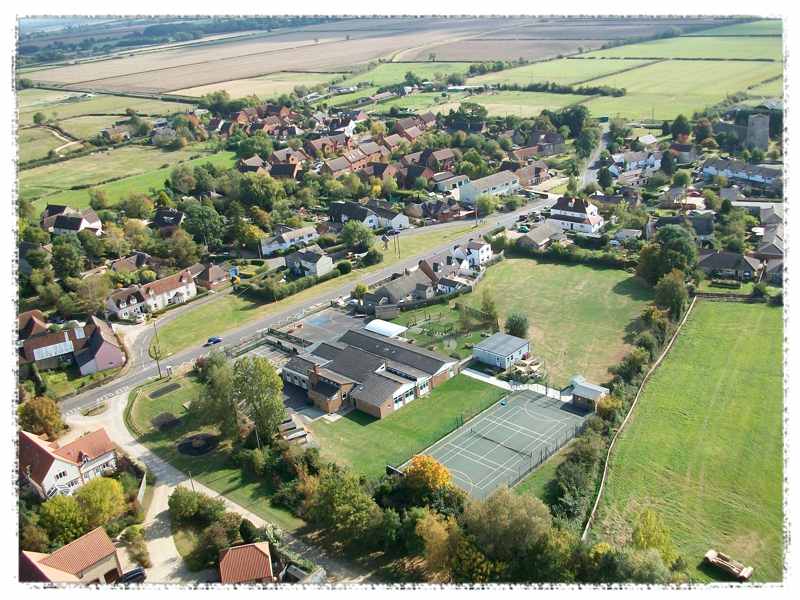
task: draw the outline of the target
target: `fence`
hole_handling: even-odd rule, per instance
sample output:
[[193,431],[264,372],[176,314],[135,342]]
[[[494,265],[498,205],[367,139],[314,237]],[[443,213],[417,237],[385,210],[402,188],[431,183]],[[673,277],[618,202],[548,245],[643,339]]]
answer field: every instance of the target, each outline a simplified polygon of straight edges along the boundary
[[569,442],[583,432],[586,427],[586,420],[580,425],[575,425],[571,431],[564,431],[562,435],[558,437],[556,443],[550,444],[540,449],[538,456],[532,455],[528,464],[522,463],[518,464],[518,475],[508,482],[508,486],[512,487],[518,483],[534,470],[545,462]]
[[146,474],[144,474],[140,483],[136,498],[137,503],[141,506],[143,502],[144,496],[146,491],[147,479]]

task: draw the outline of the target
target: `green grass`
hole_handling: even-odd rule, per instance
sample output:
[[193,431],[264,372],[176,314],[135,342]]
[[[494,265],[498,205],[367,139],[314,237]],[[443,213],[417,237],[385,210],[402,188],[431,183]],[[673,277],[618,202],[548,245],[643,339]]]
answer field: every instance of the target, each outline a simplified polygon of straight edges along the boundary
[[672,119],[682,113],[689,116],[695,112],[720,102],[729,94],[743,91],[748,87],[781,74],[782,67],[781,63],[702,61],[664,61],[628,72],[596,80],[591,84],[604,85],[626,89],[626,95],[621,97],[597,97],[589,100],[586,105],[594,115],[621,115],[632,118]]
[[687,34],[687,36],[734,36],[757,35],[782,36],[783,29],[781,20],[777,19],[765,19],[744,23],[703,30]]
[[[116,203],[124,197],[135,192],[147,193],[151,189],[162,189],[165,181],[176,164],[184,161],[193,166],[209,162],[221,167],[232,167],[235,162],[234,152],[225,151],[214,154],[207,154],[195,159],[187,160],[190,155],[203,154],[195,148],[192,152],[178,151],[169,154],[153,148],[152,150],[160,154],[161,161],[158,167],[137,175],[133,175],[111,182],[95,186],[106,192],[111,202]],[[77,208],[83,208],[89,205],[88,189],[71,190],[63,188],[60,183],[56,185],[41,183],[31,175],[23,175],[28,183],[27,188],[21,187],[22,197],[35,198],[34,206],[41,211],[47,203],[64,204]],[[47,166],[49,172],[58,172],[57,166],[65,173],[78,161],[97,159],[97,154]],[[126,166],[122,166],[113,176],[119,176],[132,171]],[[21,175],[34,171],[45,168],[44,167],[23,171]],[[85,161],[78,165],[86,165]],[[156,154],[148,157],[155,158]],[[170,160],[163,160],[168,156]],[[166,162],[168,166],[162,167]],[[144,147],[139,148],[146,151]]]
[[427,395],[417,399],[408,405],[380,420],[355,410],[333,423],[320,419],[311,424],[313,434],[320,443],[322,455],[326,458],[351,467],[358,472],[370,477],[376,477],[383,473],[387,464],[400,465],[413,455],[420,452],[455,428],[457,416],[464,414],[464,420],[498,401],[506,392],[499,388],[459,375],[434,389]]
[[33,127],[19,130],[18,140],[19,150],[19,160],[23,162],[44,158],[48,155],[49,152],[66,143],[55,136],[48,130],[43,128]]
[[100,134],[101,130],[110,127],[119,121],[123,121],[128,118],[123,115],[107,115],[103,116],[82,116],[65,119],[59,121],[59,127],[72,136],[78,139],[87,139],[92,138]]
[[178,317],[159,329],[159,338],[162,349],[167,355],[173,354],[189,346],[201,344],[213,335],[222,335],[226,332],[252,321],[286,309],[293,305],[349,284],[353,287],[364,275],[400,261],[420,254],[444,244],[464,234],[473,227],[469,224],[461,224],[445,230],[430,231],[403,237],[400,257],[393,256],[390,251],[384,253],[384,262],[364,269],[357,269],[348,274],[309,288],[278,302],[266,304],[260,304],[229,294],[195,308]]
[[512,84],[525,85],[530,83],[553,82],[561,84],[574,84],[590,79],[614,73],[637,66],[647,64],[646,60],[580,60],[558,59],[523,66],[469,78],[467,83],[471,85],[490,84]]
[[364,87],[355,92],[328,97],[319,100],[316,104],[326,104],[329,106],[339,106],[349,104],[354,102],[359,98],[372,96],[377,93],[378,87]]
[[573,446],[569,444],[563,447],[527,477],[514,487],[515,492],[522,495],[532,495],[547,503],[555,500],[555,495],[557,491],[555,487],[555,476],[557,467],[566,460]]
[[471,96],[467,100],[483,105],[487,110],[490,116],[507,116],[514,115],[522,117],[530,117],[537,116],[545,109],[554,110],[586,101],[591,97],[580,95],[531,92],[505,91],[480,94]]
[[462,93],[450,93],[443,97],[441,92],[423,92],[389,100],[376,104],[369,105],[368,110],[372,111],[387,112],[393,107],[419,112],[430,110],[433,112],[441,112],[446,113],[452,108],[457,108],[460,102],[466,95]]
[[[189,414],[187,417],[182,405],[201,394],[202,384],[190,377],[172,380],[181,384],[179,389],[154,399],[149,398],[148,394],[172,382],[160,381],[131,392],[135,399],[131,409],[130,421],[141,434],[131,430],[142,443],[157,455],[197,481],[207,486],[268,521],[273,522],[287,530],[296,530],[305,523],[286,510],[272,505],[269,499],[274,490],[270,482],[243,477],[241,468],[232,465],[228,457],[230,442],[224,442],[209,454],[199,457],[190,457],[177,452],[177,443],[186,436],[199,431],[215,431],[214,427],[197,427]],[[160,432],[152,426],[151,419],[164,412],[170,412],[176,416],[184,416],[180,425],[166,432]]]
[[107,370],[88,375],[82,376],[75,366],[65,369],[42,371],[41,375],[48,388],[50,396],[57,400],[65,396],[76,392],[90,384],[112,378],[119,373],[120,368],[112,369]]
[[782,97],[784,92],[784,84],[783,77],[754,87],[747,90],[747,94],[751,96],[756,96],[760,97],[764,96],[769,97]]
[[532,355],[543,358],[552,386],[565,386],[573,375],[581,374],[591,381],[602,383],[609,379],[608,368],[616,364],[627,353],[637,318],[648,302],[652,300],[652,292],[641,280],[624,271],[613,269],[600,269],[587,266],[546,263],[524,258],[505,259],[490,268],[473,293],[464,297],[467,304],[479,306],[485,288],[496,302],[503,322],[510,312],[523,312],[528,316]]
[[404,83],[405,74],[410,71],[423,80],[433,80],[437,72],[445,76],[454,73],[466,73],[471,63],[465,62],[432,62],[412,63],[394,62],[380,64],[375,68],[348,78],[341,85],[345,86],[354,85],[364,82],[368,82],[377,87]]
[[[752,294],[755,284],[752,282],[743,282],[739,288],[729,288],[712,285],[712,280],[708,279],[703,279],[697,287],[697,290],[701,292],[706,292],[722,294],[733,294],[747,296]],[[782,288],[776,286],[768,285],[767,288],[767,295],[772,296],[782,291]]]
[[[592,57],[633,58],[700,58],[723,59],[742,59],[746,60],[761,59],[782,60],[782,43],[780,37],[712,37],[715,30],[710,30],[707,37],[680,37],[664,39],[603,49],[588,53],[584,56]],[[695,80],[696,85],[705,85],[704,79]]]
[[698,302],[669,356],[646,385],[632,420],[620,438],[612,459],[610,474],[594,533],[597,537],[618,537],[639,509],[648,505],[660,514],[680,554],[686,561],[693,577],[704,582],[720,575],[700,568],[701,557],[712,547],[754,568],[754,581],[780,581],[782,577],[783,521],[782,502],[783,442],[782,309],[762,305]]

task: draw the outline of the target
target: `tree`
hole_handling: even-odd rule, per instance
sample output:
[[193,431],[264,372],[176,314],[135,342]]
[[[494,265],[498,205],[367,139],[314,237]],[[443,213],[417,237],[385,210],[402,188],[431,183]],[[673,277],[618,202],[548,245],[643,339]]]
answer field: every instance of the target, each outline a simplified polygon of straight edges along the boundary
[[234,405],[252,420],[264,443],[268,443],[276,433],[279,425],[285,417],[285,410],[282,397],[283,383],[271,363],[263,357],[243,357],[236,361],[233,368],[233,379],[231,385],[231,397]]
[[222,238],[225,226],[223,218],[213,207],[202,204],[194,204],[187,207],[185,211],[186,215],[185,228],[194,238],[196,242],[201,243],[208,247],[217,247],[222,244]]
[[104,210],[110,208],[111,204],[110,200],[106,191],[100,188],[91,188],[88,192],[90,200],[89,203],[92,209],[97,210]]
[[673,139],[677,139],[681,136],[688,136],[691,132],[691,127],[687,118],[683,114],[679,114],[675,119],[671,125],[670,130]]
[[126,506],[123,488],[119,481],[106,477],[96,477],[79,489],[75,496],[90,530],[106,523],[123,512]]
[[426,569],[431,575],[449,578],[451,558],[454,554],[453,550],[459,536],[458,524],[452,517],[446,518],[427,510],[426,512],[417,522],[415,530],[416,534],[423,542]]
[[60,432],[65,428],[62,420],[60,411],[55,401],[46,396],[36,396],[24,402],[19,406],[18,410],[19,426],[25,431],[38,435],[46,434],[51,440],[56,438]]
[[35,552],[46,553],[51,543],[47,532],[41,527],[32,522],[27,522],[22,527],[20,533],[20,549]]
[[431,494],[444,487],[451,485],[451,477],[449,471],[433,457],[426,455],[415,455],[411,460],[404,472],[405,476],[404,480],[408,486],[423,498]]
[[89,530],[86,520],[78,503],[74,496],[67,496],[57,495],[43,503],[40,510],[39,524],[46,532],[53,544],[59,546],[65,545],[83,535]]
[[124,230],[114,223],[104,224],[104,238],[106,249],[112,256],[117,257],[126,256],[131,250],[131,243],[126,239]]
[[694,128],[694,133],[695,143],[701,143],[705,140],[711,138],[713,131],[711,123],[708,118],[704,117],[697,121]]
[[168,238],[164,240],[164,256],[168,256],[173,259],[178,267],[185,268],[199,261],[199,249],[197,245],[186,231],[182,229],[178,229]]
[[659,229],[654,242],[644,247],[639,254],[639,262],[637,266],[637,274],[653,286],[664,276],[675,268],[685,273],[693,270],[697,262],[697,249],[691,233],[685,228],[679,225],[668,225]]
[[52,258],[52,264],[54,269],[61,277],[72,276],[74,277],[80,275],[84,263],[83,249],[77,236],[72,234],[66,234],[56,237],[53,243]]
[[342,228],[341,237],[343,243],[352,250],[360,252],[367,252],[373,244],[375,239],[373,231],[364,223],[354,220],[348,220]]
[[199,494],[184,487],[178,486],[173,491],[168,500],[168,504],[170,516],[176,523],[183,524],[191,522],[194,518],[197,512],[199,504]]
[[47,118],[45,114],[41,112],[36,112],[33,116],[33,121],[36,125],[40,125],[44,124],[47,120]]
[[489,194],[481,194],[476,201],[476,207],[480,216],[487,216],[495,212],[497,205],[497,201],[495,197]]
[[672,176],[675,170],[675,163],[674,158],[672,154],[669,150],[665,150],[662,154],[660,162],[660,170],[668,176]]
[[363,283],[358,283],[355,287],[351,293],[351,297],[358,300],[360,304],[363,304],[363,299],[368,291],[368,287]]
[[492,324],[496,324],[498,320],[498,311],[496,303],[489,293],[488,289],[484,289],[481,299],[481,311],[484,313],[486,321]]
[[80,301],[81,305],[87,313],[92,314],[99,312],[104,308],[106,300],[111,290],[111,283],[108,276],[104,275],[97,275],[81,279],[75,291]]
[[634,545],[641,550],[656,549],[660,554],[662,559],[667,566],[671,566],[677,558],[677,553],[672,543],[669,532],[663,523],[660,517],[654,510],[647,508],[640,513],[638,517],[634,528],[632,537]]
[[154,209],[154,203],[148,196],[142,193],[135,192],[129,194],[119,202],[117,206],[118,210],[123,211],[126,217],[134,219],[148,219],[152,216]]
[[691,173],[685,170],[679,170],[673,177],[673,185],[679,187],[686,187],[691,184],[692,178]]
[[527,334],[529,326],[528,318],[526,314],[519,312],[514,312],[509,314],[505,324],[506,332],[510,335],[522,338],[527,338]]
[[598,171],[597,176],[597,181],[601,188],[606,189],[612,185],[613,181],[613,177],[610,172],[608,168],[604,166]]
[[674,268],[670,273],[664,275],[658,282],[655,289],[655,302],[658,307],[667,309],[673,320],[677,320],[682,314],[688,302],[688,293],[685,283],[684,273]]

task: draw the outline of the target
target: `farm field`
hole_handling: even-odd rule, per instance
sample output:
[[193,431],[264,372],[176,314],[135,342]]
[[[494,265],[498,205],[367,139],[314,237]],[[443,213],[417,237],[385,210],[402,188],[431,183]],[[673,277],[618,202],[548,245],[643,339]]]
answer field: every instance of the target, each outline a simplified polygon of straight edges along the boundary
[[744,23],[719,27],[708,30],[701,30],[696,32],[685,34],[688,36],[745,36],[751,35],[766,36],[782,36],[783,29],[781,20],[775,19],[765,19]]
[[706,582],[720,575],[699,565],[705,552],[713,547],[754,568],[753,580],[762,582],[782,580],[783,519],[782,504],[783,439],[782,309],[768,306],[700,301],[695,307],[670,354],[649,381],[612,458],[609,479],[593,533],[597,538],[624,539],[629,517],[648,505],[659,513],[670,533],[680,555],[685,559],[694,578]]
[[[742,91],[748,87],[781,74],[783,66],[779,63],[748,61],[663,61],[631,71],[598,79],[591,83],[598,85],[607,85],[626,89],[627,95],[620,97],[595,97],[589,100],[586,105],[594,115],[623,115],[631,118],[652,117],[659,119],[671,119],[682,113],[689,116],[695,112],[719,102],[727,95]],[[697,86],[695,82],[703,80],[705,85]]]
[[618,363],[629,349],[628,343],[634,322],[652,297],[652,292],[641,280],[626,272],[614,269],[599,269],[581,265],[567,265],[540,262],[525,258],[510,258],[490,267],[475,292],[464,297],[466,304],[479,307],[484,289],[488,289],[491,296],[497,303],[502,323],[510,312],[523,312],[529,317],[531,353],[543,359],[552,386],[563,387],[573,375],[580,374],[590,380],[601,384],[609,379],[608,368]]
[[574,84],[647,64],[652,61],[640,60],[583,60],[557,59],[544,62],[532,64],[469,78],[467,82],[470,85],[493,84],[512,84],[525,85],[530,83],[547,82],[555,82],[561,84]]
[[333,73],[327,74],[321,73],[281,72],[254,78],[224,81],[203,86],[172,91],[173,94],[200,97],[206,94],[221,90],[227,91],[233,99],[254,95],[264,99],[273,97],[292,92],[295,86],[302,85],[310,87],[330,82],[339,74]]
[[756,86],[747,90],[747,94],[751,96],[768,97],[782,97],[784,93],[784,82],[782,77],[773,81]]
[[63,162],[49,164],[21,171],[19,175],[20,196],[24,199],[35,200],[46,195],[70,189],[75,186],[96,185],[112,179],[141,174],[166,166],[171,166],[202,154],[204,150],[199,146],[190,146],[176,151],[166,151],[150,146],[131,145],[94,153]]
[[483,105],[487,109],[489,116],[505,116],[514,115],[522,117],[531,117],[538,116],[544,108],[554,110],[586,101],[592,97],[580,95],[533,92],[501,91],[475,95],[469,98],[470,101]]
[[535,60],[579,53],[581,49],[590,50],[601,47],[604,40],[568,40],[516,39],[510,36],[506,39],[493,39],[471,38],[447,43],[421,47],[419,49],[401,53],[396,58],[400,60],[426,60],[431,53],[435,54],[436,61],[466,61],[470,62],[496,60],[512,60],[520,58]]
[[368,82],[373,86],[379,87],[403,83],[406,73],[410,71],[423,80],[433,80],[436,74],[441,74],[445,76],[455,73],[466,73],[469,67],[469,63],[414,62],[410,63],[404,62],[393,62],[389,63],[383,63],[368,71],[347,78],[341,85],[345,86],[354,85],[364,82]]
[[398,466],[415,454],[420,452],[457,427],[457,417],[463,415],[464,422],[481,410],[497,402],[506,392],[501,389],[459,374],[410,404],[380,420],[355,410],[333,423],[320,419],[311,424],[312,433],[320,444],[323,457],[351,467],[359,473],[369,477],[378,477],[384,470],[387,464]]
[[18,135],[19,161],[24,162],[44,158],[47,156],[50,151],[62,146],[65,142],[55,136],[52,132],[47,129],[38,127],[30,127],[32,128],[20,129]]
[[98,95],[85,98],[74,92],[64,92],[30,89],[26,89],[17,93],[19,104],[19,126],[33,124],[33,115],[38,112],[44,113],[46,117],[57,121],[85,115],[123,115],[129,107],[142,115],[159,116],[172,114],[188,110],[192,106],[184,103],[109,95]]
[[[160,190],[175,164],[170,164],[169,166],[157,168],[138,175],[129,176],[115,181],[95,186],[99,189],[105,191],[112,204],[118,202],[124,197],[132,193],[147,193],[151,188]],[[72,190],[67,189],[56,193],[43,195],[34,202],[34,206],[39,210],[43,210],[48,203],[65,204],[77,209],[89,207],[89,198],[88,189]],[[219,167],[232,167],[235,163],[235,157],[234,152],[225,151],[214,154],[210,154],[184,162],[193,166],[209,162]],[[44,189],[45,193],[53,191],[50,189]],[[41,188],[34,188],[34,190],[41,190]]]
[[[256,480],[243,477],[241,468],[233,465],[228,455],[229,442],[224,442],[216,449],[198,459],[180,453],[177,449],[177,443],[188,435],[200,432],[217,433],[214,427],[197,425],[183,407],[184,403],[189,402],[201,393],[203,385],[191,377],[186,377],[153,383],[131,392],[133,403],[130,410],[129,429],[134,436],[154,453],[184,473],[190,472],[193,478],[265,519],[272,522],[289,531],[297,529],[305,523],[285,510],[271,504],[270,497],[275,491],[267,479]],[[174,428],[163,431],[154,426],[153,419],[164,413],[169,413],[181,419]],[[180,386],[153,399],[149,393],[163,389],[175,382]]]
[[652,58],[670,58],[677,59],[696,58],[719,59],[742,59],[746,60],[765,59],[782,61],[782,43],[780,37],[744,37],[722,36],[714,37],[716,30],[710,30],[715,33],[705,37],[681,37],[662,39],[636,44],[624,45],[588,53],[587,57]]
[[117,115],[108,115],[104,116],[84,116],[74,117],[62,120],[58,124],[60,128],[70,135],[78,139],[89,139],[99,134],[101,130],[112,126],[118,121],[127,119],[127,116]]
[[309,288],[289,297],[274,303],[260,304],[232,295],[226,295],[196,308],[174,319],[159,329],[159,339],[163,352],[167,355],[173,354],[189,346],[202,344],[211,335],[220,335],[227,331],[243,325],[252,320],[282,311],[297,303],[346,286],[353,285],[365,275],[443,245],[472,229],[472,225],[459,223],[445,230],[441,229],[426,231],[404,237],[399,258],[387,252],[382,263],[362,269],[357,269],[348,274]]

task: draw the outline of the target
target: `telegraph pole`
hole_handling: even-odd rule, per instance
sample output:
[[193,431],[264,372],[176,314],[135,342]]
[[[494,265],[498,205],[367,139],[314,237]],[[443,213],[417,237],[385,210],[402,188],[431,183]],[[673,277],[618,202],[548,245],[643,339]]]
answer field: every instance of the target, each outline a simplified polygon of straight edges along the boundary
[[160,358],[161,350],[157,332],[156,323],[153,319],[153,324],[155,339],[155,348],[154,357],[156,361],[160,380],[162,378],[162,374],[160,366]]

